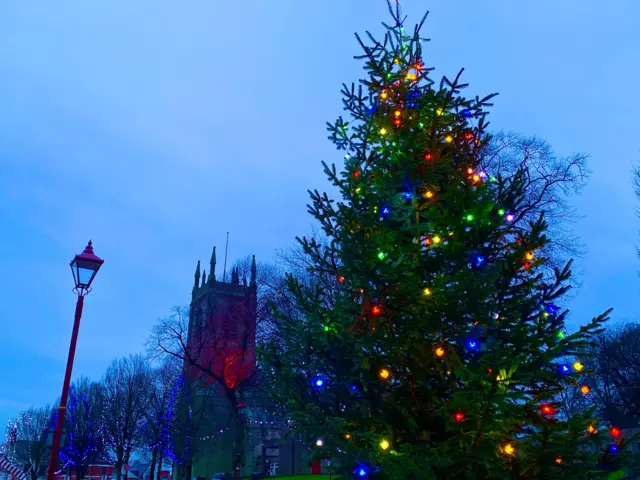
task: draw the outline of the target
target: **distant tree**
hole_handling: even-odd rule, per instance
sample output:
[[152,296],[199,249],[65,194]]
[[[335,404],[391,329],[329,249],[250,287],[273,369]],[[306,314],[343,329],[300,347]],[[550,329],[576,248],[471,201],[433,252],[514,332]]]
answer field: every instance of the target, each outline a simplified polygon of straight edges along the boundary
[[31,476],[31,480],[36,480],[49,462],[50,450],[46,444],[46,437],[54,411],[50,406],[37,408],[33,407],[20,412],[16,420],[10,421],[7,427],[7,441],[5,446],[7,456],[13,463],[24,467],[26,473]]
[[519,171],[524,175],[524,197],[522,210],[519,214],[523,220],[523,224],[535,223],[542,212],[548,225],[549,243],[544,247],[550,266],[558,267],[565,263],[566,258],[584,255],[584,247],[581,241],[571,230],[571,226],[579,217],[576,208],[570,203],[571,197],[580,194],[587,182],[589,175],[587,166],[588,154],[576,153],[562,157],[557,156],[550,145],[544,139],[509,131],[502,131],[492,135],[481,155],[481,165],[493,175],[511,178]]
[[597,398],[600,416],[606,421],[622,428],[637,427],[640,423],[640,323],[631,323],[609,329],[598,337],[597,343],[591,351],[592,357],[584,362],[592,374],[590,378],[590,386]]
[[156,467],[159,473],[162,468],[163,461],[167,459],[166,452],[169,446],[172,417],[167,414],[171,404],[173,390],[177,380],[180,375],[181,367],[174,358],[167,358],[155,368],[151,372],[148,388],[148,402],[143,414],[143,420],[141,429],[142,439],[150,454],[150,473],[149,480],[154,480]]
[[[85,477],[87,466],[98,461],[109,459],[102,426],[102,413],[104,402],[103,391],[100,384],[82,376],[70,387],[65,421],[66,429],[66,437],[65,444],[61,449],[59,458],[64,468],[76,470],[76,480],[81,480]],[[55,417],[51,424],[52,428],[55,424]]]
[[[149,400],[151,374],[149,365],[143,356],[139,355],[132,356],[114,360],[107,370],[102,381],[104,396],[103,423],[107,445],[115,460],[116,476],[120,480],[123,467],[129,463],[132,453],[142,446],[141,428]],[[128,473],[125,471],[125,480]]]

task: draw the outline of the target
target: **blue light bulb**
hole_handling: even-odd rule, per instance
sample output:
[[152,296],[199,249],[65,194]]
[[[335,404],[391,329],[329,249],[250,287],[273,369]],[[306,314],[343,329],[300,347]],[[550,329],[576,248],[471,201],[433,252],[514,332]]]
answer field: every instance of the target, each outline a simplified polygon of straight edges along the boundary
[[614,444],[609,447],[609,451],[614,455],[617,455],[618,453],[618,446]]
[[477,255],[475,259],[476,266],[481,266],[485,261],[485,257],[481,255]]
[[478,343],[477,341],[473,339],[469,339],[466,343],[467,348],[472,351],[476,351],[478,348]]
[[318,377],[315,381],[315,385],[318,387],[322,387],[324,383],[323,379],[319,378]]
[[471,110],[469,109],[464,109],[462,112],[462,114],[466,117],[470,117],[471,115]]
[[360,467],[357,471],[358,476],[363,477],[367,475],[367,471],[364,467]]
[[558,311],[558,307],[557,306],[553,304],[548,304],[550,305],[547,305],[546,309],[545,309],[547,313],[551,315],[555,315]]
[[562,374],[566,374],[571,373],[571,369],[569,365],[565,364],[561,364],[560,366],[559,364],[559,369]]
[[413,198],[412,197],[412,192],[405,192],[404,194],[404,198],[409,199]]
[[388,207],[383,207],[381,210],[381,214],[384,216],[388,215],[390,212],[390,208]]

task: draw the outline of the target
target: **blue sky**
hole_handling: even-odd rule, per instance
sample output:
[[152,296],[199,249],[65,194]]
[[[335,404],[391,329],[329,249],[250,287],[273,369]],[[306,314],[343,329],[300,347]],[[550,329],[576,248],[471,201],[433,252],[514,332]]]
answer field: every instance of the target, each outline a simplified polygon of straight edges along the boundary
[[[382,0],[263,1],[75,0],[5,0],[0,7],[0,426],[21,408],[53,401],[60,392],[75,302],[68,263],[90,237],[105,263],[86,302],[74,372],[98,378],[112,358],[141,350],[151,325],[174,305],[188,303],[196,260],[207,260],[213,244],[224,245],[225,232],[231,231],[229,255],[231,259],[251,253],[268,262],[276,249],[291,245],[294,235],[308,233],[312,222],[306,212],[307,188],[326,188],[319,161],[341,161],[341,157],[326,139],[325,122],[341,114],[340,84],[360,77],[360,65],[351,58],[359,51],[352,32],[370,29],[380,33],[386,7]],[[426,64],[436,66],[436,73],[453,75],[464,65],[472,94],[499,92],[491,119],[493,126],[542,136],[563,156],[577,151],[590,153],[591,182],[576,204],[583,217],[575,226],[590,252],[579,262],[584,286],[570,302],[573,326],[613,305],[615,321],[635,319],[639,283],[634,249],[638,228],[629,170],[640,154],[637,142],[640,101],[632,92],[640,72],[637,56],[640,34],[634,23],[640,16],[640,4],[635,0],[616,0],[615,4],[585,0],[541,0],[534,2],[456,0],[406,1],[402,4],[413,22],[428,8],[432,11],[425,31],[432,40],[425,53]]]

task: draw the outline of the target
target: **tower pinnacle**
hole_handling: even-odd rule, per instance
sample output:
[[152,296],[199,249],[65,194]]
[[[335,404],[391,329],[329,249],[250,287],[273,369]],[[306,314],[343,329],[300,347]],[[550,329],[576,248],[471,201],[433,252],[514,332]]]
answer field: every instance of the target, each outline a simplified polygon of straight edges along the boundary
[[197,266],[195,273],[195,277],[194,288],[197,288],[200,278],[200,261],[198,261]]
[[212,284],[215,282],[215,277],[216,257],[216,248],[214,245],[210,262],[210,266],[209,283]]

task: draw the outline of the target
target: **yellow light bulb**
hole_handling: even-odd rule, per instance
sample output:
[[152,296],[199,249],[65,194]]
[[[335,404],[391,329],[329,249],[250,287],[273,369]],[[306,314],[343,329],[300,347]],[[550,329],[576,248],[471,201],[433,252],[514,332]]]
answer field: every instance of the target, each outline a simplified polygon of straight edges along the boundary
[[385,91],[383,92],[382,92],[380,96],[381,96],[382,99],[386,99],[388,96],[387,92]]
[[385,369],[381,369],[379,373],[379,375],[381,378],[386,380],[387,379],[390,377],[390,373],[389,370]]
[[381,135],[385,135],[387,132],[386,128],[381,128],[379,132]]
[[428,288],[423,289],[424,295],[429,296],[432,294],[431,290]]
[[504,444],[503,449],[504,453],[508,455],[514,455],[515,453],[515,447],[511,444],[509,443],[505,445]]
[[348,440],[351,438],[351,435],[347,433],[347,434],[344,435],[344,438]]
[[526,259],[529,260],[533,260],[534,258],[534,253],[532,252],[528,252],[526,255]]
[[360,193],[361,189],[359,186],[358,188],[356,188],[355,192],[358,193]]
[[596,433],[597,431],[596,427],[594,425],[590,424],[587,429],[588,432],[592,434]]
[[396,110],[394,113],[396,117],[400,117],[402,112],[400,110]]
[[388,441],[386,440],[382,440],[380,443],[380,447],[382,450],[386,450],[388,449],[390,445]]
[[417,79],[417,75],[413,73],[408,73],[406,77],[408,81],[409,80],[412,81]]
[[436,236],[433,237],[433,242],[437,244],[440,243],[441,239],[440,237],[436,235]]
[[448,143],[451,143],[453,141],[453,137],[451,135],[447,135],[449,136],[445,137],[445,141]]
[[435,195],[434,194],[433,192],[429,190],[429,191],[426,192],[425,195],[426,198],[431,198]]
[[582,371],[584,369],[584,365],[579,361],[577,361],[573,364],[573,368],[578,372]]
[[442,108],[438,108],[436,112],[437,115],[440,116],[443,114],[443,110]]

